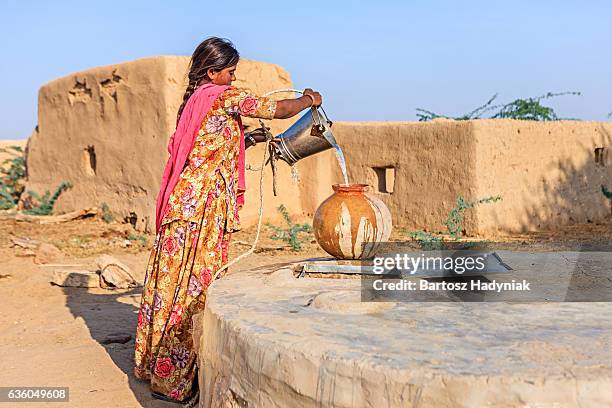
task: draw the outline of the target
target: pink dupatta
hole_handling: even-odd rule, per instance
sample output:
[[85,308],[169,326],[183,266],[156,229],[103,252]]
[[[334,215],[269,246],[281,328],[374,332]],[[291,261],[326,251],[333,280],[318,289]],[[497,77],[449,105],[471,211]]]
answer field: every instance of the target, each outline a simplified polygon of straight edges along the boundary
[[[199,87],[188,100],[182,113],[176,130],[169,140],[168,149],[170,156],[165,167],[156,204],[156,233],[159,231],[168,203],[171,194],[178,181],[187,159],[193,147],[198,132],[206,115],[219,95],[230,87],[225,85],[206,84]],[[241,120],[238,116],[238,121],[240,129],[240,146],[238,160],[238,192],[236,200],[239,209],[244,205],[245,179],[245,151],[244,132]]]

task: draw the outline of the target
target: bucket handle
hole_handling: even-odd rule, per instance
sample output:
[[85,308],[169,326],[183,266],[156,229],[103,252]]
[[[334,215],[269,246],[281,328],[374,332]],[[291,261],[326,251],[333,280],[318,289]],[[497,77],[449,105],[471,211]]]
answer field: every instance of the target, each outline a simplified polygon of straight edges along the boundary
[[322,113],[322,115],[327,123],[328,126],[331,127],[333,123],[328,117],[322,105],[319,105],[319,107]]
[[[322,104],[318,107],[311,107],[311,112],[313,123],[311,130],[311,136],[322,137],[327,128],[332,126],[332,122],[328,118],[325,112],[322,108]],[[320,107],[322,112],[317,109]]]

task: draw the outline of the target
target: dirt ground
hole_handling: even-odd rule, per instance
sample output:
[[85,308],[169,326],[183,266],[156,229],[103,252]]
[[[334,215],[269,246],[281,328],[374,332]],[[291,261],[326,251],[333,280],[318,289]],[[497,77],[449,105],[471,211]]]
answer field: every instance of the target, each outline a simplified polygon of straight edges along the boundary
[[[0,386],[70,386],[70,407],[174,407],[178,405],[151,399],[147,382],[136,380],[132,374],[134,336],[141,290],[113,290],[60,287],[50,284],[54,269],[92,269],[97,255],[104,254],[112,255],[130,267],[138,281],[143,281],[153,236],[143,236],[129,224],[107,223],[98,218],[93,218],[46,225],[0,218],[0,296],[2,300],[0,353],[4,369],[0,371]],[[564,227],[558,230],[518,235],[501,240],[496,245],[505,249],[532,251],[563,249],[567,247],[609,245],[612,241],[612,218],[605,222]],[[263,227],[260,242],[260,251],[240,262],[232,270],[276,264],[280,265],[299,259],[326,255],[317,245],[312,235],[304,235],[302,251],[295,252],[284,243],[270,239],[271,229]],[[61,252],[46,255],[14,245],[13,237],[28,238],[56,246]],[[231,257],[246,251],[254,238],[254,227],[233,234]],[[132,337],[124,344],[110,342],[116,333]],[[63,406],[57,403],[23,403],[23,406]],[[400,231],[396,231],[391,239],[407,239]]]

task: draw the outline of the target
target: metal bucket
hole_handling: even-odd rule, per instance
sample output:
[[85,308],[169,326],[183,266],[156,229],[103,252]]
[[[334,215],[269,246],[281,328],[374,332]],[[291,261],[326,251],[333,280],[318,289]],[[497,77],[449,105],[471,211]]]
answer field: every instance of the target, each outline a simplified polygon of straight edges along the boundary
[[331,148],[337,144],[331,130],[332,123],[327,117],[322,107],[313,107],[303,115],[289,128],[284,132],[277,136],[278,142],[275,146],[275,156],[291,165],[295,164],[298,160]]

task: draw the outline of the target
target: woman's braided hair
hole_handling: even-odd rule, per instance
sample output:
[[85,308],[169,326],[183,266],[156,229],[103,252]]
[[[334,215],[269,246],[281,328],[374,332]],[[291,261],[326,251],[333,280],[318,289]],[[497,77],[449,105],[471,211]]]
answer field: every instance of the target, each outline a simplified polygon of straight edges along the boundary
[[190,67],[188,75],[188,85],[184,94],[182,103],[178,110],[177,117],[177,127],[184,108],[188,100],[202,82],[209,79],[207,75],[208,70],[211,69],[219,71],[230,66],[238,64],[239,58],[239,54],[232,43],[229,40],[216,37],[210,37],[199,44],[192,55],[190,63]]

